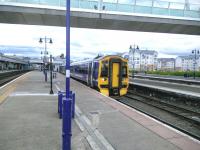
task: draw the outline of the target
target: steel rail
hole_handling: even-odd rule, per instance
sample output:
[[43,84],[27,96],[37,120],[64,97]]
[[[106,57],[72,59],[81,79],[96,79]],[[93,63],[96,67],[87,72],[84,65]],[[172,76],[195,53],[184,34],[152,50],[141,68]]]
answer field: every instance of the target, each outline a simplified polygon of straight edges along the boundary
[[[150,103],[147,103],[143,100],[139,100],[141,99],[137,98],[142,96],[133,97],[128,95],[126,96],[115,98],[119,101],[127,105],[152,117],[168,125],[173,127],[174,128],[187,134],[199,140],[200,140],[200,135],[193,132],[191,132],[195,130],[189,130],[187,129],[192,128],[196,130],[200,130],[199,126],[198,128],[200,122],[198,120],[192,119],[192,120],[189,118],[185,116],[182,115],[184,114],[183,112],[181,116],[179,113],[173,112],[169,110],[165,107],[165,110],[163,106],[161,107],[154,105]],[[159,112],[162,111],[170,114],[177,119],[182,122],[187,122],[188,128],[187,126],[181,127],[181,126],[178,122],[178,126],[176,123],[171,123],[166,119],[162,119],[164,118],[159,117]],[[133,105],[134,104],[129,101],[133,101],[133,100],[138,102],[142,104],[143,105],[147,105],[151,107],[153,107],[157,109],[156,111],[158,111],[156,115],[151,112],[152,111],[147,111],[143,109]],[[146,98],[146,99],[148,102],[149,100]],[[200,114],[198,113],[197,113],[198,115]],[[144,97],[141,98],[143,98],[144,100]],[[186,111],[188,111],[187,109]],[[178,107],[177,108],[178,110]]]

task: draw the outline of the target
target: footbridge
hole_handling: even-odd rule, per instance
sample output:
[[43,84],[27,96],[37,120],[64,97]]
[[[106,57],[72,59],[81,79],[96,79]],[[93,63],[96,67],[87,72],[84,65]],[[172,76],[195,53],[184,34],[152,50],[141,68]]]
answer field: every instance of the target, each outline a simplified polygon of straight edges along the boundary
[[[135,0],[131,1],[109,0],[71,0],[71,27],[85,28],[102,29],[117,30],[138,31],[151,32],[170,33],[183,34],[200,35],[200,4],[178,3],[169,2],[156,0]],[[56,26],[64,27],[66,22],[65,17],[66,12],[65,10],[66,0],[0,0],[0,23],[19,24],[37,25]]]

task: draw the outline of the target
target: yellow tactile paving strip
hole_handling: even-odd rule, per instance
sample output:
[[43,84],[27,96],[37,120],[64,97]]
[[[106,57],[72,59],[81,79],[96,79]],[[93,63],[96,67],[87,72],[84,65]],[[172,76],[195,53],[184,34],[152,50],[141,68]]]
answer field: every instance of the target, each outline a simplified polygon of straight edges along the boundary
[[19,84],[25,79],[27,78],[29,73],[27,73],[19,77],[13,82],[8,84],[2,88],[0,90],[0,104],[4,102],[11,93],[15,90],[18,85]]

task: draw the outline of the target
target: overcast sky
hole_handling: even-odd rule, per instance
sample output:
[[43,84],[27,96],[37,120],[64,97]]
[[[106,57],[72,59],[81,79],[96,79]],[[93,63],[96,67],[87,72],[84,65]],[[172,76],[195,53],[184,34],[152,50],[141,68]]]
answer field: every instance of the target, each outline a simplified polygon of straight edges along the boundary
[[[71,28],[71,54],[72,58],[81,59],[87,57],[93,57],[100,53],[107,54],[111,54],[117,52],[128,52],[130,45],[138,45],[140,49],[156,50],[159,54],[159,57],[175,57],[179,55],[189,55],[193,49],[200,49],[200,36],[186,35],[166,34],[156,33],[134,32],[123,31],[105,30],[83,29],[75,28]],[[39,43],[39,38],[46,36],[52,38],[54,44],[47,44],[47,49],[51,54],[56,55],[65,54],[65,28],[59,27],[36,26],[26,25],[20,25],[0,24],[0,52],[24,56],[29,56],[40,57],[41,50],[44,50],[44,43],[42,44]]]

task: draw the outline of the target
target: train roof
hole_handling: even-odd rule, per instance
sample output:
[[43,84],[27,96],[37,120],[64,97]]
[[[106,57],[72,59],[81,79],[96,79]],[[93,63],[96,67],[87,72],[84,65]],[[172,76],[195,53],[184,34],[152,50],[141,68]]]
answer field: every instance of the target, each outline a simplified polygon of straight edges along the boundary
[[108,57],[118,57],[124,60],[129,61],[124,58],[118,55],[107,55],[105,56],[98,56],[93,59],[89,59],[80,61],[74,62],[70,64],[71,66],[76,65],[78,65],[92,62],[96,62],[100,60],[104,59]]
[[89,59],[85,60],[74,62],[70,64],[71,66],[76,65],[87,63],[89,63],[93,61],[93,59]]
[[127,60],[121,56],[117,55],[105,55],[107,56],[102,56],[95,59],[93,60],[101,60],[106,58],[107,57],[118,57],[124,60]]

